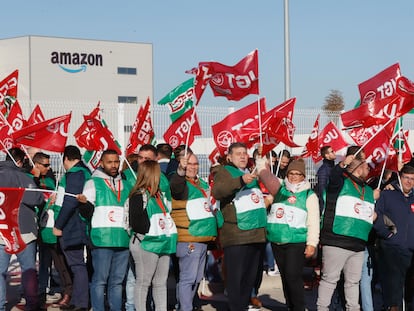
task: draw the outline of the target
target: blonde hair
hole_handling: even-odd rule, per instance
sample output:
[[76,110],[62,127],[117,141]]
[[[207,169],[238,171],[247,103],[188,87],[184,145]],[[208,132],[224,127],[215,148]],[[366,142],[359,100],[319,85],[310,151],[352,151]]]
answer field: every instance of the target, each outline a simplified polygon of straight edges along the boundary
[[161,171],[160,166],[158,162],[153,160],[146,160],[139,164],[137,173],[137,177],[136,182],[130,193],[129,197],[138,192],[141,193],[146,190],[148,190],[150,196],[154,196],[158,191]]

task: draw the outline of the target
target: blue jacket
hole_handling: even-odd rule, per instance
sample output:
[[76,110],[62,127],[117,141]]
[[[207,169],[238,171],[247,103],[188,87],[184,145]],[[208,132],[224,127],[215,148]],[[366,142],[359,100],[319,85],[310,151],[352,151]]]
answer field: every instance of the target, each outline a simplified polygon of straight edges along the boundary
[[320,211],[322,212],[324,208],[324,204],[323,195],[329,181],[329,177],[332,170],[335,165],[335,164],[334,160],[331,160],[323,159],[323,163],[317,172],[317,186],[315,190],[317,196],[318,194]]
[[[86,231],[86,224],[80,217],[78,208],[79,204],[76,198],[69,196],[65,196],[61,209],[55,223],[55,227],[62,230],[63,233],[61,239],[64,249],[87,244],[88,242]],[[66,185],[65,192],[74,194],[78,194],[82,193],[86,178],[85,174],[81,171],[75,172],[66,172]],[[74,166],[81,166],[85,168],[86,167],[81,160]]]
[[[374,229],[376,230],[378,237],[384,240],[384,244],[388,244],[406,249],[414,250],[414,194],[412,190],[407,197],[405,196],[400,188],[398,182],[393,182],[392,184],[396,190],[385,190],[381,193],[380,197],[376,203],[375,210],[377,214],[377,218],[374,224]],[[384,222],[384,214],[394,223],[397,230],[397,234],[393,234],[389,227]]]

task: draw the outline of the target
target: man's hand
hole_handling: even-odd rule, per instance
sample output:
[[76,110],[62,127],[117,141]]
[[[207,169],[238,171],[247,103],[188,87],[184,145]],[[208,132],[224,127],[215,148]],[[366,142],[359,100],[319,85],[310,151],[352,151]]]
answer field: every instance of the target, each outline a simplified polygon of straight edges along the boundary
[[247,173],[243,175],[242,178],[245,184],[249,184],[250,183],[254,180],[256,179],[256,175],[251,173]]
[[312,258],[314,255],[316,251],[316,248],[315,247],[310,245],[306,245],[305,252],[304,250],[305,258]]
[[62,236],[62,230],[58,229],[54,227],[53,228],[53,233],[54,235],[60,237],[58,236]]
[[76,197],[79,202],[85,204],[83,203],[87,203],[87,199],[85,195],[83,194],[80,194],[76,195]]

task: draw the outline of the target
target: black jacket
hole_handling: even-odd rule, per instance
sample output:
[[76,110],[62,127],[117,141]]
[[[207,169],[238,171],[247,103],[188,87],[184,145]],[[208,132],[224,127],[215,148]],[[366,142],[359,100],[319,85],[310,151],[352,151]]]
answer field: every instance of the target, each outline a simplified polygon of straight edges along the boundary
[[338,165],[336,165],[331,172],[328,185],[326,189],[326,200],[320,236],[320,244],[338,247],[357,252],[365,250],[366,243],[364,240],[352,237],[336,234],[333,231],[333,225],[335,217],[336,202],[344,184],[345,178],[350,178],[359,185],[365,187],[369,187],[365,182],[348,173]]

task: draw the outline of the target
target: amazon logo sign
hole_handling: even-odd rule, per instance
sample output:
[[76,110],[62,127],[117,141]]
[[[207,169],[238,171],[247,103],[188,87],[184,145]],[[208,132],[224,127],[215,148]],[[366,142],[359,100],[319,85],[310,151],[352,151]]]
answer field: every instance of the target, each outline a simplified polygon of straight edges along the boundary
[[98,66],[103,67],[103,56],[100,54],[76,53],[52,51],[51,54],[51,63],[56,64],[63,70],[69,73],[74,73],[85,72],[88,66]]

